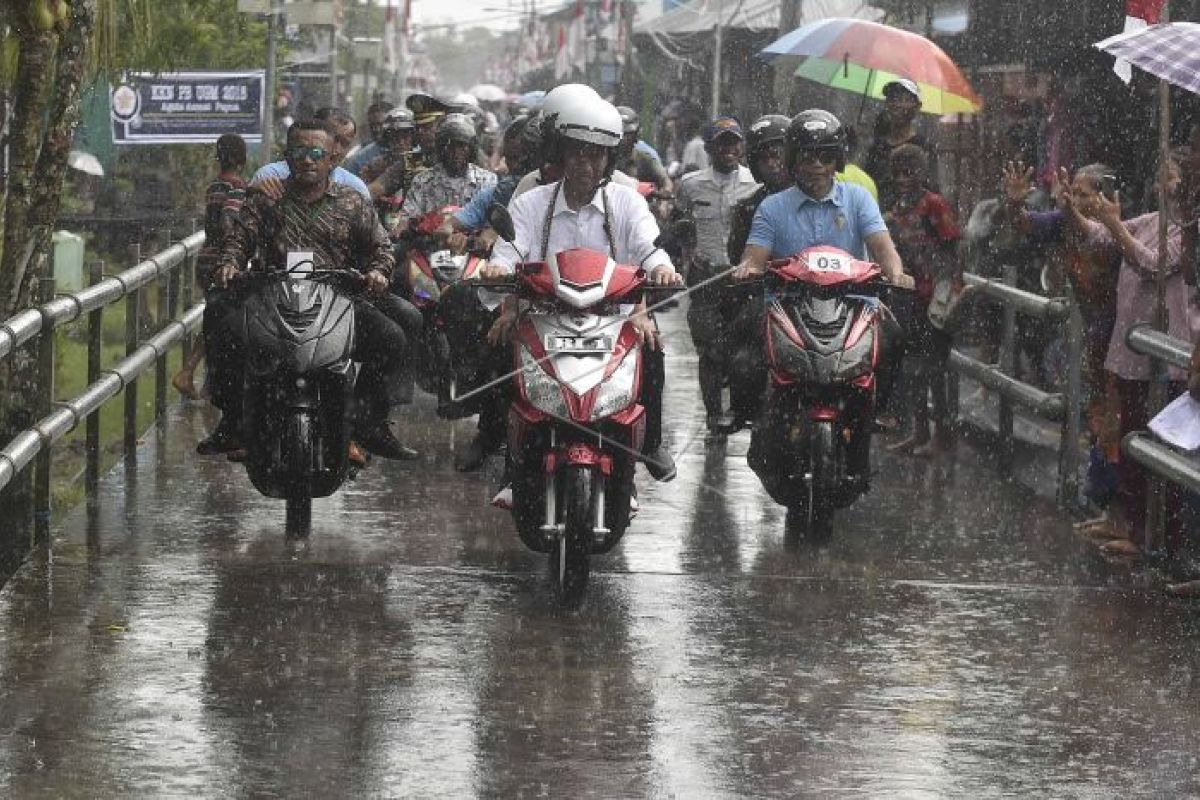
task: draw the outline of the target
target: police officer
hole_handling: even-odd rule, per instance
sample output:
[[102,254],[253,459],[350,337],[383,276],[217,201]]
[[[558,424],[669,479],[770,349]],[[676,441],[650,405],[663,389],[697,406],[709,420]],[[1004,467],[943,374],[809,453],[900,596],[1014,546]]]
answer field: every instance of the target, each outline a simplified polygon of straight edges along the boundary
[[[745,138],[739,122],[734,117],[720,116],[706,126],[703,135],[709,166],[684,176],[679,181],[673,218],[691,220],[694,224],[694,237],[684,237],[684,254],[689,285],[695,286],[719,273],[727,263],[727,250],[735,205],[756,192],[758,185],[750,171],[741,162],[745,148]],[[737,314],[738,306],[723,287],[712,285],[692,292],[688,315],[689,328],[699,356],[699,379],[708,429],[713,433],[721,433],[731,425],[723,407],[722,391],[727,379],[729,355],[728,324]]]
[[430,95],[415,92],[406,99],[405,105],[414,115],[416,127],[416,142],[415,153],[418,170],[430,168],[436,163],[435,133],[442,119],[452,110],[450,105]]

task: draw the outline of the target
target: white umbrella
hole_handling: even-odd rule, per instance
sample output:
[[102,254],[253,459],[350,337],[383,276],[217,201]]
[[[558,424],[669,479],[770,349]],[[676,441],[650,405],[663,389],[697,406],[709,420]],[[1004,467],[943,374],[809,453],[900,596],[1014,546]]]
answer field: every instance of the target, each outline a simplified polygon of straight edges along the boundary
[[505,100],[508,96],[507,92],[499,86],[494,84],[477,84],[469,89],[468,93],[475,96],[479,101],[488,102],[497,102]]
[[91,175],[98,176],[103,176],[104,172],[103,168],[98,159],[93,155],[83,151],[75,150],[71,150],[68,155],[67,164],[72,168]]

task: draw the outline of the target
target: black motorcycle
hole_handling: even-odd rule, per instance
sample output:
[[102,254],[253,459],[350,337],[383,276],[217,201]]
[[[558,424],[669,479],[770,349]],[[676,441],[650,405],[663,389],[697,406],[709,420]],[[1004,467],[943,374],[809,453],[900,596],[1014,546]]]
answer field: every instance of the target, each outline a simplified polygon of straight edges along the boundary
[[312,498],[333,495],[349,475],[348,449],[351,439],[351,416],[357,367],[351,356],[354,346],[355,316],[353,293],[362,289],[363,277],[355,272],[313,268],[311,260],[285,269],[251,270],[245,277],[244,327],[247,353],[243,399],[243,425],[247,472],[255,488],[266,496],[286,500],[286,536],[301,539],[310,533]]

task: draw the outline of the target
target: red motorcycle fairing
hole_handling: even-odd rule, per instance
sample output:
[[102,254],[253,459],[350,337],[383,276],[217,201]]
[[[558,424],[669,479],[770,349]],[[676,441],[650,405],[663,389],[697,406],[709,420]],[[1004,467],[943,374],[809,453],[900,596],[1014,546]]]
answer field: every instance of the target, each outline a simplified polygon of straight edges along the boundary
[[835,247],[819,246],[805,249],[789,258],[771,262],[768,269],[786,282],[796,282],[818,287],[828,288],[866,284],[878,279],[882,274],[881,268],[876,264],[858,259]]
[[[551,416],[534,407],[519,397],[511,404],[508,419],[507,436],[508,452],[519,461],[533,433],[541,426],[553,420]],[[640,452],[644,441],[645,429],[645,408],[639,404],[635,404],[606,419],[603,423],[605,436],[617,442],[623,447],[632,452]]]
[[604,452],[592,443],[584,442],[573,442],[560,449],[546,453],[543,462],[543,469],[546,474],[554,474],[561,468],[567,466],[580,466],[597,467],[605,477],[612,475],[613,459],[612,455]]
[[588,308],[602,301],[619,302],[625,300],[646,282],[646,271],[640,267],[617,264],[607,254],[585,248],[575,248],[558,252],[549,261],[527,262],[522,265],[519,276],[525,286],[537,295],[548,298],[556,298],[575,308]]
[[765,338],[771,382],[777,386],[788,386],[798,383],[828,384],[845,381],[865,390],[873,386],[873,375],[878,365],[879,353],[880,308],[865,304],[851,310],[853,317],[844,340],[823,348],[810,331],[800,328],[780,304],[775,303],[768,310],[765,321]]
[[[569,384],[556,373],[552,358],[548,357],[544,343],[533,324],[527,319],[518,326],[517,339],[520,347],[524,347],[538,363],[538,367],[556,382],[571,419],[582,424],[589,424],[597,398],[607,379],[611,377],[627,358],[641,359],[640,342],[636,328],[629,321],[623,324],[613,349],[613,354],[605,366],[600,380],[586,392],[578,394],[571,390]],[[519,350],[516,350],[514,367],[518,376],[517,384],[520,401],[529,404],[526,388],[526,378]],[[635,399],[640,397],[641,383],[641,368],[636,369],[631,397]],[[530,409],[544,416],[542,412],[530,403]]]

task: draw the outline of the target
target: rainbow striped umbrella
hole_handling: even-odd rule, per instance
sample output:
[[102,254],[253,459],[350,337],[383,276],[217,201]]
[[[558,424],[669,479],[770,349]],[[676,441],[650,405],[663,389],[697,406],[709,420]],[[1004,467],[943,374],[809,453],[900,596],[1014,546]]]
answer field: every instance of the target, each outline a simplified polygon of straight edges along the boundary
[[794,73],[799,77],[836,88],[853,91],[867,97],[882,98],[882,87],[901,76],[917,83],[922,93],[922,111],[929,114],[973,113],[982,109],[982,102],[962,73],[945,52],[925,37],[886,25],[854,18],[829,18],[803,26],[781,37],[760,52],[759,57],[768,62],[784,57],[799,57],[805,59]]

